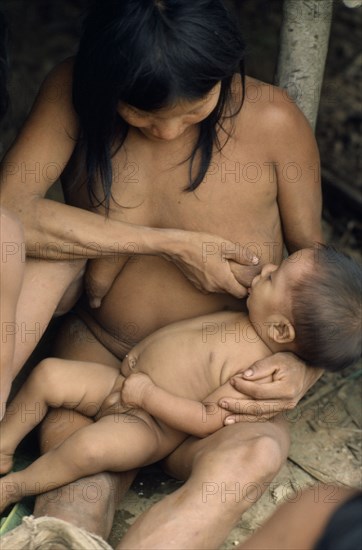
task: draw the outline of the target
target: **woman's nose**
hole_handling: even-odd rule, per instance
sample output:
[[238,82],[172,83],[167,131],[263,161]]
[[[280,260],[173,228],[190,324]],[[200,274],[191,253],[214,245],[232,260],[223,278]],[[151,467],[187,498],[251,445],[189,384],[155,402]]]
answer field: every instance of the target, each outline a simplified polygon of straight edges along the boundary
[[151,130],[153,135],[158,138],[166,141],[170,141],[175,139],[181,135],[184,129],[183,124],[178,121],[168,121],[167,123],[159,124],[152,126]]

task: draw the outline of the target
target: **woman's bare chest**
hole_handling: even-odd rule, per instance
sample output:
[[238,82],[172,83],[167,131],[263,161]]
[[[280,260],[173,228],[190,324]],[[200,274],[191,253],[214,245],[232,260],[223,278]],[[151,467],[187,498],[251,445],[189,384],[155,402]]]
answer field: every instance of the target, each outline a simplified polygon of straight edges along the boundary
[[[127,152],[119,151],[113,160],[112,217],[132,223],[140,223],[158,227],[173,227],[214,232],[218,229],[231,227],[233,232],[237,226],[242,226],[243,231],[256,217],[265,216],[265,222],[272,209],[276,207],[276,179],[272,165],[263,156],[262,152],[257,153],[247,148],[243,151],[239,151],[232,139],[228,141],[221,153],[215,151],[201,184],[193,191],[188,190],[190,183],[190,169],[189,150],[172,147],[146,148],[133,143],[133,148],[128,147]],[[198,166],[196,162],[191,176],[196,174]]]

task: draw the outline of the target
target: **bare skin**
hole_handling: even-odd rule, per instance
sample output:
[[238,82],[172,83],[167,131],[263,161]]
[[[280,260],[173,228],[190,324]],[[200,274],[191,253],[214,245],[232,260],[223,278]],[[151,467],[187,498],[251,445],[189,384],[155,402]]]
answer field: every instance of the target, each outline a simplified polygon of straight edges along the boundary
[[80,260],[52,262],[33,259],[26,259],[26,253],[23,229],[17,217],[5,209],[1,209],[1,216],[0,241],[2,253],[0,285],[1,285],[1,315],[2,331],[0,373],[0,419],[5,411],[5,405],[14,378],[39,341],[48,325],[52,315],[60,314],[72,307],[81,293],[84,261]]
[[[235,120],[235,131],[221,153],[215,153],[207,178],[194,193],[184,193],[188,163],[178,164],[188,156],[194,129],[173,139],[153,140],[135,127],[131,128],[124,147],[113,156],[115,176],[113,186],[115,202],[111,204],[110,220],[105,224],[101,208],[98,217],[88,212],[72,211],[69,206],[52,204],[38,199],[49,185],[50,181],[33,182],[26,188],[13,177],[8,177],[4,187],[7,205],[18,212],[24,224],[29,249],[34,241],[59,243],[62,254],[68,255],[64,242],[71,240],[84,243],[83,247],[75,246],[73,252],[81,256],[90,234],[98,233],[100,246],[109,254],[109,243],[117,241],[117,223],[124,221],[136,224],[219,233],[222,241],[228,238],[241,246],[228,252],[236,260],[241,249],[256,250],[263,263],[281,261],[283,243],[282,228],[289,252],[321,240],[320,215],[319,158],[313,135],[303,116],[280,90],[248,78],[248,89],[260,92],[257,103],[247,91],[245,104]],[[190,511],[199,498],[202,479],[213,479],[219,484],[228,477],[229,482],[272,479],[287,453],[287,434],[278,422],[264,424],[255,434],[255,424],[238,431],[238,426],[231,426],[199,441],[194,438],[186,441],[168,460],[168,470],[179,476],[189,476],[193,464],[193,475],[183,488],[147,513],[127,535],[128,548],[159,548],[173,540],[174,548],[211,548],[210,540],[205,541],[205,531],[218,545],[250,501],[222,503],[217,497],[206,502],[197,518],[190,518]],[[238,307],[237,300],[225,294],[205,295],[196,290],[174,264],[159,256],[144,255],[136,258],[120,259],[124,266],[98,310],[83,308],[80,314],[85,324],[74,320],[63,333],[57,348],[74,359],[104,361],[101,357],[107,355],[107,364],[123,357],[135,343],[158,328],[174,321]],[[15,163],[27,153],[25,160],[38,157],[43,167],[58,157],[61,170],[67,164],[75,143],[68,137],[76,132],[69,94],[70,69],[67,63],[51,76],[23,133],[7,159]],[[85,503],[67,503],[67,512],[59,501],[52,504],[52,513],[73,521],[105,536],[105,531],[93,517],[107,517],[106,501],[95,503],[98,512],[86,514]],[[74,183],[74,169],[81,160],[73,157],[63,178],[67,202],[87,210],[89,204],[83,187]],[[202,248],[207,266],[221,247],[221,242],[211,238]],[[303,382],[299,395],[303,394],[316,379],[316,375],[301,366]],[[56,432],[66,434],[78,427],[75,418],[70,428],[62,417]],[[43,427],[44,439],[54,442],[54,424]],[[55,88],[62,91],[58,101],[50,102],[46,94]],[[235,449],[236,433],[238,442],[233,461],[228,460],[231,448]],[[222,514],[225,519],[222,530],[214,519]],[[252,454],[259,458],[245,467],[245,459]],[[124,242],[140,242],[126,233]],[[44,120],[54,134],[45,135]],[[268,461],[271,451],[275,459],[272,469]],[[288,379],[286,386],[292,389],[295,379]],[[89,340],[96,337],[89,355]],[[137,171],[134,182],[131,172],[135,167]],[[95,250],[87,247],[88,258]],[[231,469],[225,474],[225,460]],[[58,216],[64,216],[61,229]],[[46,509],[43,498],[40,512]],[[27,194],[33,190],[32,203]],[[73,227],[72,233],[62,228]],[[236,168],[236,175],[227,171]]]
[[327,524],[332,518],[337,509],[359,492],[355,489],[330,485],[316,485],[307,489],[297,498],[281,505],[267,522],[248,539],[237,547],[238,550],[262,550],[266,548],[273,550],[302,550],[314,548],[321,536]]
[[[181,443],[188,434],[204,437],[223,427],[225,412],[216,405],[222,395],[241,395],[230,386],[230,377],[245,369],[256,360],[269,355],[276,349],[291,349],[290,339],[280,342],[277,327],[281,323],[276,318],[274,305],[278,305],[281,319],[286,319],[283,310],[289,317],[291,308],[286,298],[288,286],[301,268],[285,260],[279,269],[271,264],[264,267],[250,293],[251,314],[255,319],[256,327],[259,323],[269,327],[268,332],[259,336],[246,313],[223,312],[171,324],[151,334],[132,349],[118,368],[95,363],[53,359],[46,359],[37,366],[8,408],[1,426],[0,473],[9,472],[12,466],[12,457],[20,440],[44,419],[50,406],[70,408],[89,417],[98,416],[97,422],[78,431],[61,445],[45,454],[28,468],[20,472],[10,474],[0,481],[2,500],[0,509],[22,497],[22,490],[41,493],[51,484],[58,488],[81,477],[104,471],[125,471],[151,463],[165,457]],[[23,410],[29,410],[34,402],[37,406],[38,414],[24,417]],[[268,323],[272,302],[275,331]],[[219,334],[219,330],[233,335],[227,339]],[[274,285],[269,284],[269,275],[274,272]]]
[[[89,417],[97,417],[97,422],[78,430],[61,444],[43,455],[24,470],[9,474],[0,480],[0,511],[26,494],[46,492],[49,487],[57,488],[89,475],[106,471],[126,471],[155,462],[170,454],[189,434],[199,437],[205,437],[222,428],[227,414],[217,404],[224,394],[241,396],[229,383],[233,376],[257,360],[277,351],[298,349],[298,341],[292,322],[292,285],[313,270],[313,249],[307,249],[284,260],[280,267],[268,263],[252,282],[248,297],[249,315],[237,312],[223,312],[171,324],[151,334],[131,350],[118,368],[91,362],[67,361],[54,358],[42,361],[34,370],[8,408],[1,424],[0,473],[10,472],[14,452],[21,439],[43,420],[50,406],[69,408]],[[24,411],[30,411],[35,402],[38,414],[24,416]]]
[[[228,259],[236,259],[232,243],[223,238],[210,234],[150,228],[127,223],[112,216],[107,220],[93,213],[73,207],[45,199],[45,193],[58,178],[67,164],[75,147],[78,126],[71,102],[69,82],[72,62],[68,61],[57,69],[44,84],[33,111],[18,138],[1,163],[0,171],[1,193],[1,269],[2,273],[1,294],[3,341],[0,366],[2,379],[0,405],[3,412],[13,379],[39,341],[53,314],[62,314],[72,307],[81,294],[83,270],[86,259],[106,257],[115,265],[120,257],[127,262],[130,250],[133,255],[155,254],[172,261],[182,272],[187,280],[203,292],[226,292],[238,297],[246,296],[246,286],[256,272],[258,260],[254,255],[239,255],[236,262],[229,263]],[[206,270],[203,250],[205,242],[211,243],[216,252],[208,258]],[[92,287],[90,271],[88,286]],[[97,241],[89,239],[96,234]]]

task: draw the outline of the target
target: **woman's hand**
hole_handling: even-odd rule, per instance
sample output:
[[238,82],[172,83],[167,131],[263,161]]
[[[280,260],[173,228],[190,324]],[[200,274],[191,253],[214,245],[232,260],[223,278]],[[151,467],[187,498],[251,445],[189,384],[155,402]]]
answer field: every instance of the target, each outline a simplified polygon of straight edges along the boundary
[[[301,360],[291,353],[284,352],[276,354],[256,362],[243,373],[233,376],[230,382],[235,388],[243,394],[240,400],[225,397],[220,400],[219,406],[234,413],[225,419],[225,424],[228,424],[254,417],[266,420],[281,412],[293,409],[305,394],[320,377],[324,372],[320,369],[314,369],[306,366]],[[271,382],[265,382],[266,376],[272,376]]]
[[188,232],[183,232],[182,238],[177,247],[173,249],[172,253],[167,253],[163,255],[175,263],[189,281],[198,289],[203,292],[220,292],[227,293],[239,298],[245,297],[252,280],[260,271],[259,260],[254,254],[249,252],[247,248],[216,236],[204,233]]
[[[202,292],[219,292],[228,293],[239,298],[245,297],[252,280],[260,271],[257,258],[242,247],[212,235],[185,231],[170,230],[169,236],[182,236],[176,243],[172,238],[172,253],[167,252],[162,254],[165,259],[173,261],[191,283]],[[119,259],[109,257],[94,259],[88,262],[85,277],[85,287],[90,307],[99,309],[103,299],[107,294],[115,280],[130,257],[124,256]]]

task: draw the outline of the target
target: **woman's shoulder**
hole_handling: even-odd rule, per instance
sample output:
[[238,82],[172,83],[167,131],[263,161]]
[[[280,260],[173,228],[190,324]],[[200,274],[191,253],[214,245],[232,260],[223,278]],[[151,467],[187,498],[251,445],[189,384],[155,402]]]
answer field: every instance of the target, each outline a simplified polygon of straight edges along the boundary
[[244,104],[245,110],[245,114],[250,116],[253,121],[258,123],[258,126],[264,129],[270,127],[275,128],[284,128],[288,127],[291,129],[306,121],[305,117],[293,99],[288,94],[287,90],[251,77],[247,76],[245,84],[245,99]]
[[78,129],[78,118],[73,107],[72,94],[72,87],[74,58],[68,58],[55,66],[46,76],[40,88],[32,110],[27,122],[28,125],[40,124],[50,126],[58,133],[76,136]]
[[236,139],[243,139],[247,135],[249,140],[256,140],[261,147],[263,142],[274,159],[276,151],[284,147],[288,148],[290,144],[296,141],[298,136],[307,142],[312,139],[313,132],[308,121],[293,99],[289,96],[286,90],[248,76],[245,81],[244,103],[234,122],[234,135]]
[[54,74],[52,75],[56,75],[60,78],[64,77],[68,79],[73,77],[72,76],[75,60],[75,56],[71,56],[64,59],[58,63],[53,67],[49,73],[49,75]]
[[50,72],[46,76],[40,88],[40,93],[47,97],[48,100],[56,102],[59,101],[71,101],[72,91],[73,72],[74,62],[74,58],[71,57],[64,60],[52,68]]

